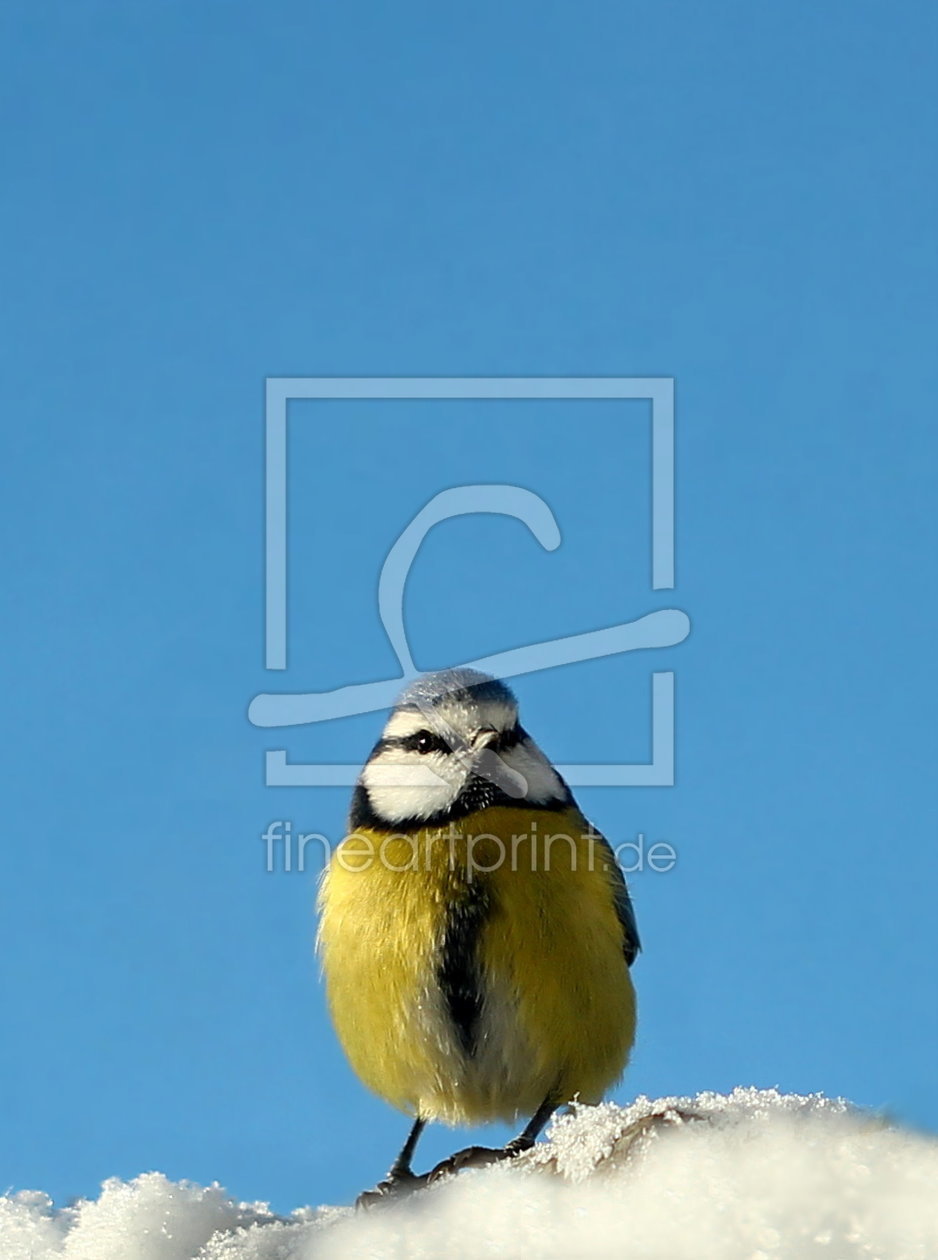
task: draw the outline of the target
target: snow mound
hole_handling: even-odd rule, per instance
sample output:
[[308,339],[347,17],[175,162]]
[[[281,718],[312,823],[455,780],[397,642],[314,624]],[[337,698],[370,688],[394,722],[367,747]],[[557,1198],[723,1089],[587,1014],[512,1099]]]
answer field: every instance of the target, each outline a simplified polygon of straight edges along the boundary
[[25,1192],[0,1198],[0,1260],[351,1260],[357,1257],[474,1260],[481,1255],[567,1260],[576,1257],[658,1260],[861,1260],[930,1260],[938,1255],[938,1140],[902,1130],[837,1100],[739,1088],[728,1096],[705,1093],[695,1098],[641,1099],[631,1106],[576,1107],[553,1123],[547,1141],[514,1163],[466,1173],[405,1200],[358,1213],[348,1208],[300,1209],[287,1220],[273,1216],[263,1204],[234,1204],[220,1188],[170,1182],[157,1172],[104,1184],[100,1198],[57,1211],[42,1193]]

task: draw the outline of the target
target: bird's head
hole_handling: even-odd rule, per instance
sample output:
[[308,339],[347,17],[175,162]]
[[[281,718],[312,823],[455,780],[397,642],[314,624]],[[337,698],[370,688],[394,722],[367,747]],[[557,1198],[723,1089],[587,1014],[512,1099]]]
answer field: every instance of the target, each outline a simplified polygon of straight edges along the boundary
[[476,670],[458,669],[422,676],[404,690],[362,772],[353,804],[353,825],[370,821],[386,827],[445,823],[494,804],[546,805],[567,800],[567,786],[520,724],[515,696],[505,684]]

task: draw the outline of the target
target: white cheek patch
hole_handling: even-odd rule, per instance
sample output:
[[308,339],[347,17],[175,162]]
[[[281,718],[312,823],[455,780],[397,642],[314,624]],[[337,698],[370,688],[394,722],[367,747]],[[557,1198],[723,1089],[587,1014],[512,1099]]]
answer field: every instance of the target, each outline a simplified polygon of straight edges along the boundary
[[365,766],[361,778],[373,808],[381,818],[393,824],[409,819],[424,819],[451,808],[459,793],[462,781],[445,777],[449,765],[448,758],[440,756],[419,756],[419,760],[415,760],[415,754],[389,749]]
[[[461,703],[455,701],[438,706],[433,727],[445,738],[449,726],[467,741],[456,753],[432,752],[425,755],[393,743],[383,747],[363,769],[361,780],[375,813],[391,826],[411,820],[420,821],[452,811],[473,771],[486,777],[485,758],[502,763],[491,768],[511,771],[518,793],[504,782],[504,773],[493,774],[492,782],[519,804],[524,800],[536,806],[566,799],[566,787],[543,753],[529,737],[503,752],[472,755],[468,744],[481,725],[505,732],[513,730],[517,720],[517,711],[508,704],[490,703],[471,715]],[[403,711],[391,715],[384,737],[398,741],[432,725],[421,712]]]
[[402,760],[396,763],[382,758],[368,763],[362,772],[362,779],[367,788],[388,788],[398,786],[410,789],[423,788],[434,790],[442,788],[450,789],[452,785],[444,774],[436,772],[431,765],[429,757],[423,757],[420,763],[414,763]]
[[545,756],[530,738],[524,740],[513,748],[499,753],[500,759],[512,770],[521,775],[527,785],[525,799],[534,804],[545,804],[551,801],[563,800],[566,794],[561,779]]

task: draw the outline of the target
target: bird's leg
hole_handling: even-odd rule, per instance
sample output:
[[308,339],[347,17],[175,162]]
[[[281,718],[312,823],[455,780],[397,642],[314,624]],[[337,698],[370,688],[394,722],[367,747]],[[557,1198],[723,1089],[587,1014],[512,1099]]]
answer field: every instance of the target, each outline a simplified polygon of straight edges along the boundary
[[405,1195],[419,1188],[427,1183],[429,1174],[415,1175],[412,1170],[411,1164],[417,1143],[427,1121],[419,1117],[415,1121],[404,1145],[388,1172],[386,1178],[377,1184],[373,1190],[362,1192],[356,1201],[356,1207],[366,1207],[381,1201]]
[[549,1097],[541,1106],[521,1133],[501,1148],[492,1148],[473,1146],[457,1152],[434,1167],[428,1178],[431,1183],[450,1173],[455,1173],[465,1168],[480,1167],[506,1159],[513,1158],[532,1147],[537,1137],[558,1105],[554,1099]]

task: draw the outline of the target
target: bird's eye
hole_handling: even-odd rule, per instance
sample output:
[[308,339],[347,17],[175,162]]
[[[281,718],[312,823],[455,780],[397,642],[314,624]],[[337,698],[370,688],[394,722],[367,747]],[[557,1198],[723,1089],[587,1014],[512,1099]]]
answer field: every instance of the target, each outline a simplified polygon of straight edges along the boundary
[[432,732],[424,730],[417,733],[413,738],[413,745],[417,752],[422,754],[426,754],[432,751],[447,751],[446,746],[440,737]]

